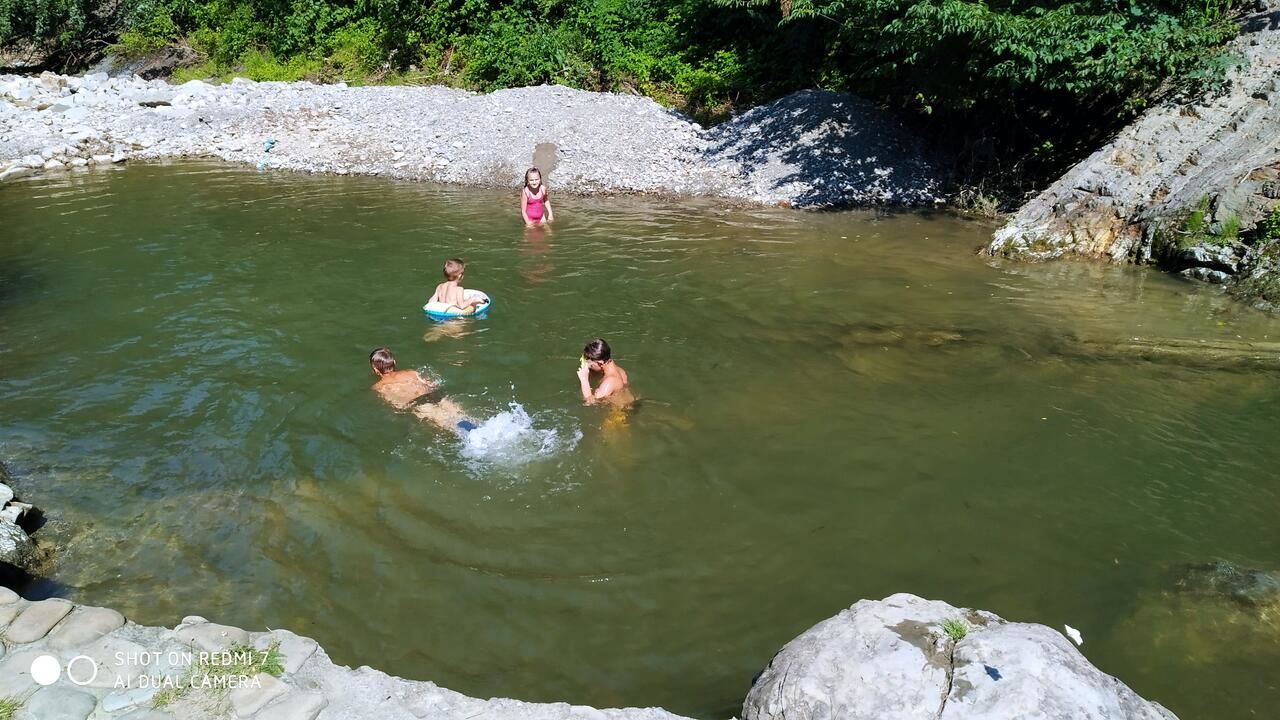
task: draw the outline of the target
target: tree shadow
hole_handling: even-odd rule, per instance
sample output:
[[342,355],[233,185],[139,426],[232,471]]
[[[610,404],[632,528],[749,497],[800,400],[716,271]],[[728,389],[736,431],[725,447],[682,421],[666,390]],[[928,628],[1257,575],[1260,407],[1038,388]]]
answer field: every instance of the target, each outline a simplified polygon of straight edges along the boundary
[[1247,17],[1241,25],[1241,34],[1248,34],[1266,31],[1275,31],[1280,30],[1280,8],[1267,12],[1263,12]]
[[851,94],[817,90],[803,90],[754,109],[707,131],[712,142],[704,157],[710,165],[743,177],[757,197],[796,207],[851,207],[883,205],[933,205],[941,196],[951,163],[943,161],[941,154],[913,133],[897,115]]

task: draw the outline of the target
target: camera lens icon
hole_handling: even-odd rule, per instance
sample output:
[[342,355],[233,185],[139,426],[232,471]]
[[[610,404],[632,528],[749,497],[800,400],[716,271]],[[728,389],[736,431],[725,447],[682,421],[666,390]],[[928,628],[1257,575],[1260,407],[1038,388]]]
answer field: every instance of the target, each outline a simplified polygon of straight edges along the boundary
[[[61,677],[63,669],[58,659],[50,655],[41,655],[33,659],[30,670],[30,675],[33,681],[42,686],[49,686],[55,684]],[[88,685],[96,680],[98,673],[98,667],[96,661],[86,655],[77,655],[67,663],[66,672],[67,679],[73,684],[80,686]]]
[[41,655],[33,659],[30,670],[30,675],[33,681],[42,686],[48,686],[57,682],[61,675],[62,669],[60,662],[55,657],[48,655]]

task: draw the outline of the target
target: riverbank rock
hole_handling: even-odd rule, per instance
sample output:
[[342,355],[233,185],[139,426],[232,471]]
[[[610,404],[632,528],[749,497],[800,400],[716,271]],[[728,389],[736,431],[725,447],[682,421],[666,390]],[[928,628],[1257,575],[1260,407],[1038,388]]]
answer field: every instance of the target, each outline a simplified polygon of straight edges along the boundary
[[194,64],[199,60],[199,56],[194,49],[184,43],[163,48],[141,56],[130,57],[108,54],[86,72],[86,75],[103,74],[110,77],[131,77],[135,75],[147,80],[167,77],[177,68]]
[[1026,718],[1071,718],[1081,720],[1170,720],[1176,717],[1157,703],[1145,701],[1121,682],[1093,667],[1064,636],[1046,626],[1006,621],[991,613],[960,608],[900,593],[879,601],[861,601],[834,617],[820,623],[784,646],[755,681],[743,706],[743,720],[934,720],[1020,720]]
[[[253,165],[261,170],[376,175],[402,179],[515,188],[532,162],[547,162],[547,180],[553,190],[586,193],[643,193],[717,196],[755,203],[810,207],[862,205],[931,205],[942,200],[941,162],[891,114],[849,94],[803,91],[758,108],[715,128],[705,128],[645,97],[580,91],[558,86],[514,88],[483,95],[446,87],[312,85],[307,82],[255,82],[239,79],[220,85],[194,80],[177,86],[136,76],[113,78],[114,64],[84,76],[0,76],[0,179],[101,164],[102,160],[208,157]],[[263,151],[266,140],[276,141],[269,152]]]
[[[1260,222],[1280,205],[1280,83],[1280,9],[1268,9],[1247,19],[1231,49],[1244,63],[1230,74],[1229,87],[1222,93],[1183,103],[1172,102],[1149,110],[1108,144],[1080,163],[1019,210],[1007,224],[996,232],[984,253],[1033,261],[1075,256],[1122,262],[1155,262],[1188,276],[1229,283],[1257,272],[1271,274],[1270,266],[1255,272],[1239,260],[1247,253],[1239,238],[1249,239]],[[1224,251],[1233,257],[1224,262]]]
[[11,485],[12,479],[5,467],[0,463],[0,584],[7,585],[19,584],[38,574],[46,565],[49,559],[46,549],[42,549],[30,536],[21,523],[28,521],[28,513],[34,512],[33,505],[15,500],[15,492]]
[[31,574],[38,564],[40,556],[35,544],[25,530],[12,521],[0,519],[0,579],[7,580],[14,576],[20,577],[25,574]]

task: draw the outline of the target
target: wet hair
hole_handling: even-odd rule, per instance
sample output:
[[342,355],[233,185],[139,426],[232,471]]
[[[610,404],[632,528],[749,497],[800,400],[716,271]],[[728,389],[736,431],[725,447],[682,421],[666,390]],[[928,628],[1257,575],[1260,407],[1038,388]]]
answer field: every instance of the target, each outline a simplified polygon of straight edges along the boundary
[[369,359],[371,367],[379,374],[385,374],[396,370],[396,362],[392,353],[388,347],[380,347],[371,352]]
[[608,343],[604,339],[597,338],[587,343],[583,351],[583,355],[588,361],[608,362],[611,358],[611,349]]
[[[524,176],[524,188],[529,190],[529,177],[530,173],[537,173],[541,179],[542,177],[542,172],[536,167],[530,167],[526,172]],[[540,188],[544,196],[544,200],[550,195],[544,177],[540,187]]]
[[465,264],[462,259],[453,258],[446,261],[443,266],[443,274],[446,280],[451,281],[457,281],[463,274],[465,270]]

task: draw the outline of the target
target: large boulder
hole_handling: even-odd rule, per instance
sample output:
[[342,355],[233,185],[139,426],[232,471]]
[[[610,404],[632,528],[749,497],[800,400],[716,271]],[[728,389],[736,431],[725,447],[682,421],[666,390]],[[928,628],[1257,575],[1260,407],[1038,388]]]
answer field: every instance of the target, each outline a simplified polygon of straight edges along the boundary
[[831,619],[821,622],[786,645],[756,680],[743,706],[743,720],[934,720],[1058,718],[1077,720],[1177,720],[1173,714],[1158,704],[1143,699],[1118,680],[1094,668],[1062,634],[1042,625],[1008,622],[991,613],[958,608],[904,593],[878,601],[861,601]]
[[40,556],[37,547],[25,530],[13,522],[0,518],[0,579],[4,579],[8,575],[16,575],[20,576],[25,573],[30,573],[37,566]]
[[130,77],[137,75],[147,80],[168,77],[177,68],[192,65],[199,61],[199,54],[185,43],[165,47],[143,55],[134,56],[108,55],[104,57],[88,71],[87,75],[104,74],[110,77]]

